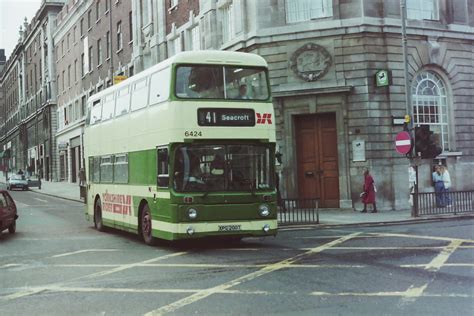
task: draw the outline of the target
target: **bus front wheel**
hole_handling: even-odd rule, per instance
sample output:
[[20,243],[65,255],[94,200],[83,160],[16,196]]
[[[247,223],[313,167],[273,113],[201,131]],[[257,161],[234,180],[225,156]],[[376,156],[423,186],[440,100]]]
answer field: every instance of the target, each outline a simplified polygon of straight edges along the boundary
[[148,245],[152,245],[154,241],[154,239],[152,235],[152,219],[150,210],[148,205],[146,204],[145,203],[141,212],[140,217],[140,234],[144,242]]
[[104,232],[104,226],[102,220],[102,212],[101,203],[100,199],[97,199],[95,203],[94,210],[94,225],[97,230],[102,232],[103,230]]

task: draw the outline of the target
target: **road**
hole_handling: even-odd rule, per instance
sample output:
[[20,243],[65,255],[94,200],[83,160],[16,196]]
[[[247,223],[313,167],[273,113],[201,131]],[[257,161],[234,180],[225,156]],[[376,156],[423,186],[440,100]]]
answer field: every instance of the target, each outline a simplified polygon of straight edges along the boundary
[[0,311],[9,315],[156,315],[164,314],[181,315],[317,315],[424,315],[471,314],[474,309],[474,220],[469,219],[447,220],[436,222],[375,227],[358,227],[281,229],[276,238],[260,239],[245,239],[240,244],[212,241],[173,244],[163,243],[153,247],[146,246],[133,235],[112,230],[105,233],[98,232],[84,219],[84,205],[30,192],[12,192],[18,205],[20,218],[15,236],[4,232],[0,235]]

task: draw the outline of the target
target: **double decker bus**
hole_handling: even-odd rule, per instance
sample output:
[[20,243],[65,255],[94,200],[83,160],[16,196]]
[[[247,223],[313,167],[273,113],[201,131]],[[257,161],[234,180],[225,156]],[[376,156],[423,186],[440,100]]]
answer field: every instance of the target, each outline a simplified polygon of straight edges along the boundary
[[275,180],[275,132],[274,111],[271,101],[267,65],[263,58],[255,54],[219,51],[181,52],[180,53],[120,83],[91,96],[88,101],[88,112],[84,136],[87,182],[87,207],[86,216],[100,232],[107,226],[136,233],[149,245],[157,238],[171,240],[218,236],[224,236],[238,239],[248,236],[269,236],[277,234],[277,214]]

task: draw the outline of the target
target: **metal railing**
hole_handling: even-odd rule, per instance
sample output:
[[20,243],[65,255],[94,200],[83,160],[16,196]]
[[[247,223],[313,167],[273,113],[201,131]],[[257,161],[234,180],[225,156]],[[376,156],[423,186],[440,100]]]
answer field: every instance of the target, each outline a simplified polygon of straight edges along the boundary
[[278,225],[303,224],[319,224],[319,212],[318,207],[319,203],[319,199],[280,199],[278,207]]
[[456,215],[462,213],[474,212],[474,190],[469,191],[451,191],[439,193],[436,192],[420,193],[415,197],[415,216],[445,214],[452,214]]

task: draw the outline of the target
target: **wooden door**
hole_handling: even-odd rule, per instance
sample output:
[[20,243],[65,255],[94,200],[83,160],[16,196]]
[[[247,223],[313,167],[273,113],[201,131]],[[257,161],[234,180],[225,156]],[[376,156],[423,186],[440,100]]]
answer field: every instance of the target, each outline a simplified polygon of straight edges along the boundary
[[297,169],[299,198],[320,198],[319,207],[334,208],[339,207],[339,187],[337,137],[336,118],[334,113],[327,114],[300,116],[296,117]]

